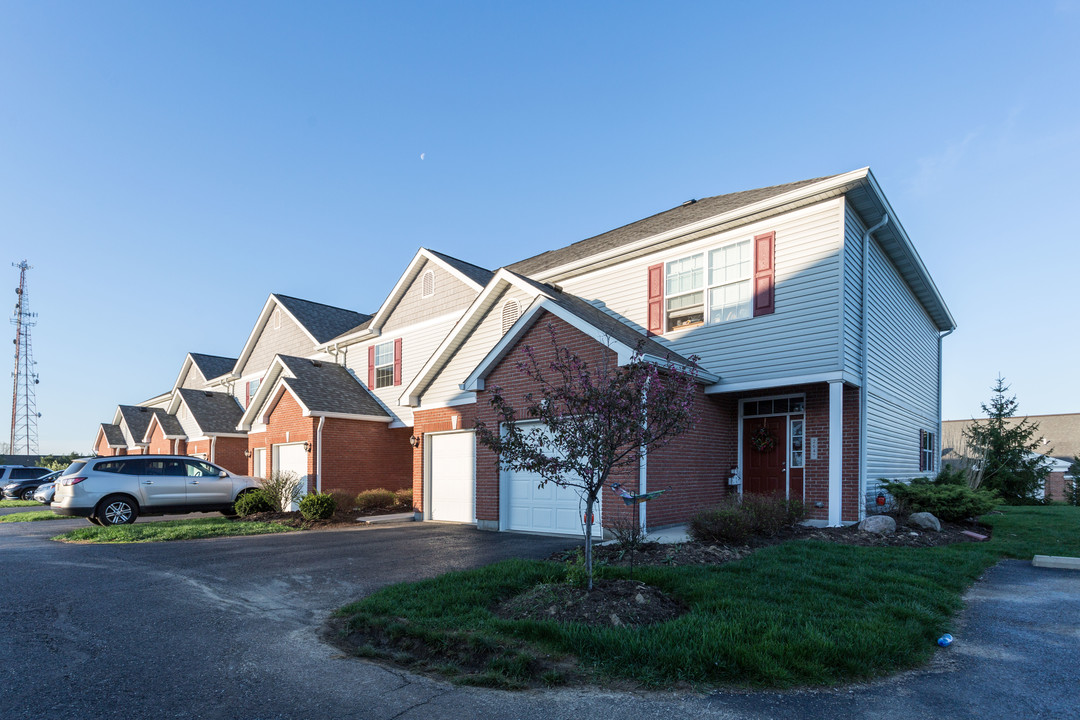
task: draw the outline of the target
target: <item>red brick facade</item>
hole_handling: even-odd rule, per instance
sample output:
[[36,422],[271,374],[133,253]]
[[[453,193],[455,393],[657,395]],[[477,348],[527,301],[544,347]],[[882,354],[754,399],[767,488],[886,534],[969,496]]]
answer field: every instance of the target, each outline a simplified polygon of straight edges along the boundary
[[[412,450],[409,444],[410,428],[388,429],[387,423],[326,417],[323,424],[322,491],[338,490],[354,494],[364,490],[380,488],[395,490],[409,487],[412,483]],[[320,484],[317,477],[319,417],[303,417],[302,408],[287,390],[272,405],[265,432],[248,434],[245,449],[265,448],[265,466],[263,475],[268,477],[272,470],[274,444],[309,442],[306,472],[309,478],[309,490],[314,491]],[[253,460],[245,458],[241,454],[247,473],[254,474]]]
[[477,405],[470,404],[416,411],[413,416],[414,424],[411,435],[416,437],[418,443],[412,452],[412,472],[413,512],[422,514],[424,510],[424,469],[425,433],[470,429],[475,426],[477,415]]

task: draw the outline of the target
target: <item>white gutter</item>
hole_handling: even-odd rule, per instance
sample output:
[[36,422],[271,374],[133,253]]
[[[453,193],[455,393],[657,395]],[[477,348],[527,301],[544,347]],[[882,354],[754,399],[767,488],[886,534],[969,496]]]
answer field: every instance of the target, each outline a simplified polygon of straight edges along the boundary
[[860,520],[864,519],[866,510],[867,465],[866,461],[867,443],[866,439],[867,429],[868,394],[868,321],[869,317],[868,296],[869,252],[871,235],[889,222],[889,215],[887,211],[880,221],[864,233],[862,244],[861,301],[861,341],[862,361],[860,370],[859,437],[859,499],[858,503]]
[[939,334],[938,339],[938,372],[937,395],[938,404],[937,411],[938,418],[937,429],[937,445],[935,457],[935,465],[940,466],[941,451],[943,439],[942,436],[942,401],[943,379],[943,339],[950,334],[955,331],[955,327]]
[[322,493],[322,468],[323,464],[322,431],[325,420],[325,416],[321,416],[317,427],[316,442],[316,492]]

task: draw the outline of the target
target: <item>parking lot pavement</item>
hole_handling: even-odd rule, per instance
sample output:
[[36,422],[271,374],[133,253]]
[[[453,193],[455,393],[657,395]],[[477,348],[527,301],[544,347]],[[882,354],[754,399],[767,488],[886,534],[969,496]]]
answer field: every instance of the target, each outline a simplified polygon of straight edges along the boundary
[[836,717],[923,718],[1071,717],[1055,713],[1076,702],[1074,647],[1080,620],[1080,574],[1033,569],[1018,562],[996,567],[971,590],[969,608],[954,632],[958,643],[939,654],[928,669],[872,685],[813,693],[621,693],[587,690],[560,690],[514,693],[459,687],[345,656],[318,641],[318,628],[333,609],[385,585],[481,565],[508,557],[543,557],[576,541],[506,533],[483,533],[469,527],[424,523],[357,529],[139,545],[66,545],[47,541],[61,526],[79,523],[65,520],[0,526],[0,683],[0,719],[188,718],[270,720],[301,717],[428,720],[486,717],[531,719]]

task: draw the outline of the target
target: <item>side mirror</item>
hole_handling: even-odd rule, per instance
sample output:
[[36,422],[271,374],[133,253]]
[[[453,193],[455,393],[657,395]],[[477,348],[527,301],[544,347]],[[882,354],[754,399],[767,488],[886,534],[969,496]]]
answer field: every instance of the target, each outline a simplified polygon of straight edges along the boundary
[[223,470],[221,470],[219,474],[219,478],[224,478],[229,477],[229,475],[227,471]]

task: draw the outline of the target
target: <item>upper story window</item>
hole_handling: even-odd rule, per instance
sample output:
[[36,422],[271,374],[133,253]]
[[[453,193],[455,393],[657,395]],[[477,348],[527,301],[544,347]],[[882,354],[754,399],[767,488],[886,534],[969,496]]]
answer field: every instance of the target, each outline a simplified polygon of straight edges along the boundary
[[422,297],[427,298],[432,297],[435,293],[435,275],[433,270],[428,270],[423,274],[422,281]]
[[395,347],[395,343],[392,341],[375,345],[374,362],[374,384],[375,388],[380,388],[394,385]]
[[666,308],[666,329],[670,330],[707,323],[711,324],[752,317],[752,295],[753,251],[750,239],[666,263],[665,284]]

